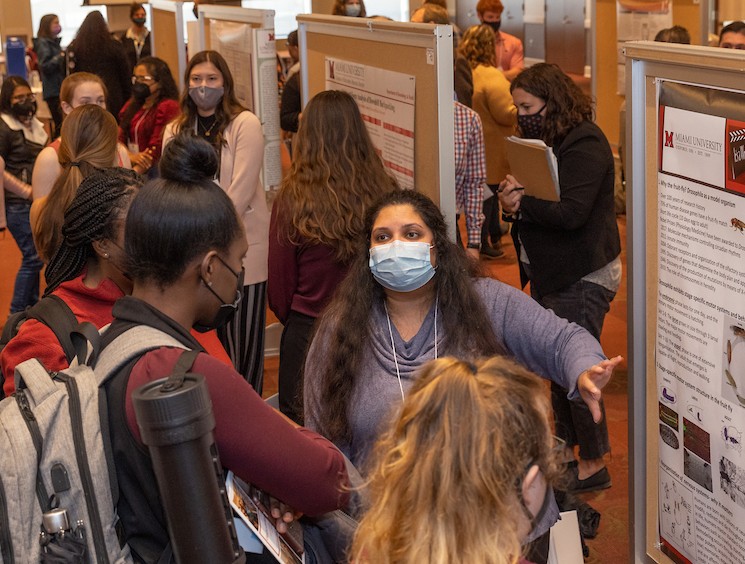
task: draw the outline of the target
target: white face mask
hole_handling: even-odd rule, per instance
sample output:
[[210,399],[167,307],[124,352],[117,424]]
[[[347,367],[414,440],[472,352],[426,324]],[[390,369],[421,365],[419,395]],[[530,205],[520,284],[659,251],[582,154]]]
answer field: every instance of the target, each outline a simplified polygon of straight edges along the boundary
[[408,242],[395,240],[389,243],[372,247],[370,253],[369,265],[374,278],[383,286],[388,289],[401,292],[409,292],[422,287],[433,278],[435,271],[430,259],[430,250],[434,246],[424,242]]
[[351,17],[358,17],[361,12],[361,6],[358,4],[346,4],[345,7],[345,15]]

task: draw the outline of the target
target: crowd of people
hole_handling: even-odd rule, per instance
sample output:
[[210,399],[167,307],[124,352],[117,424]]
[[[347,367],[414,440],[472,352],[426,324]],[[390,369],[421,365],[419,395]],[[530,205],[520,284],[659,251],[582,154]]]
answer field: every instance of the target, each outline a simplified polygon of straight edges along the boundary
[[[297,33],[288,40],[294,63],[282,99],[282,127],[292,134],[292,161],[270,207],[260,179],[265,143],[259,118],[240,103],[228,63],[216,50],[191,55],[180,93],[167,63],[152,55],[144,7],[136,3],[130,8],[131,27],[113,39],[100,12],[91,12],[66,50],[61,47],[59,18],[53,13],[42,17],[35,46],[51,122],[46,129],[36,116],[36,99],[23,77],[7,76],[0,89],[0,159],[4,189],[0,227],[7,226],[22,255],[9,312],[15,315],[49,298],[64,302],[76,320],[103,328],[104,349],[133,326],[149,326],[198,354],[191,370],[205,376],[216,419],[215,436],[223,466],[292,508],[280,520],[344,509],[360,524],[346,549],[353,562],[545,562],[545,536],[559,514],[556,492],[587,492],[612,486],[603,457],[611,450],[601,393],[622,357],[607,358],[599,343],[604,320],[621,281],[620,241],[614,209],[614,159],[608,140],[593,120],[593,103],[558,66],[540,63],[524,69],[522,43],[501,29],[502,1],[478,0],[479,24],[459,32],[454,54],[456,201],[466,217],[467,241],[451,242],[444,215],[433,201],[418,191],[402,190],[386,170],[353,97],[344,91],[323,91],[301,106]],[[134,390],[174,370],[181,349],[159,346],[114,372],[104,385],[117,482],[121,536],[138,562],[158,562],[169,548],[168,524],[131,404]],[[508,165],[504,138],[512,135],[543,141],[556,154],[561,192],[558,202],[529,196]],[[15,392],[14,367],[36,357],[52,372],[65,368],[71,359],[46,323],[29,317],[0,352],[3,395]],[[279,370],[279,412],[261,400],[267,307],[283,323]],[[508,229],[516,250],[522,286],[530,285],[530,295],[487,276],[478,258],[498,259]],[[443,2],[425,2],[411,21],[448,23]],[[739,21],[722,29],[720,47],[745,48],[745,24]],[[335,0],[335,16],[366,17],[364,0]],[[691,42],[682,27],[660,33],[659,41]],[[352,488],[352,466],[364,475],[364,488]]]

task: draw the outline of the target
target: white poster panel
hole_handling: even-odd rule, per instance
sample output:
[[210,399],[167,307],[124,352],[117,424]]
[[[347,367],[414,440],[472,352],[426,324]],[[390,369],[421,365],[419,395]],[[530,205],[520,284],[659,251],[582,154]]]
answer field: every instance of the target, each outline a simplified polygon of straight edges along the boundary
[[254,107],[252,80],[253,72],[253,29],[250,24],[212,19],[210,19],[210,45],[224,57],[230,69],[233,76],[235,93],[240,103],[256,114]]
[[282,180],[278,94],[278,88],[276,74],[276,50],[274,30],[253,28],[251,24],[214,19],[210,19],[210,39],[212,48],[216,50],[225,58],[233,76],[235,93],[240,103],[257,115],[262,124],[265,144],[262,174],[262,181],[266,190],[277,189]]
[[373,142],[381,157],[385,166],[397,180],[402,188],[414,189],[414,134],[415,112],[415,80],[414,76],[333,58],[325,57],[326,86],[328,90],[340,90],[348,92],[356,101]]
[[737,133],[744,124],[725,117],[671,107],[660,104],[658,196],[658,254],[659,258],[655,357],[659,415],[659,531],[662,550],[677,562],[742,562],[745,554],[745,456],[742,445],[745,422],[745,210],[745,171],[730,164],[743,148]]
[[658,32],[673,25],[672,0],[617,0],[617,51],[618,55],[617,78],[617,94],[624,96],[626,91],[625,82],[625,57],[623,53],[623,46],[627,41],[648,40],[653,40]]

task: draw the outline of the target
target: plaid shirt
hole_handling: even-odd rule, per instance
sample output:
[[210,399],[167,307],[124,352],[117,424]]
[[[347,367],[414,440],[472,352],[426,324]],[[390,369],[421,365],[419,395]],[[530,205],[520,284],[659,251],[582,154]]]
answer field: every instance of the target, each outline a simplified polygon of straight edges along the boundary
[[468,244],[480,245],[481,235],[481,227],[484,217],[482,213],[484,184],[486,183],[486,164],[482,125],[479,115],[474,111],[462,104],[454,101],[454,132],[456,208],[463,211],[465,215]]

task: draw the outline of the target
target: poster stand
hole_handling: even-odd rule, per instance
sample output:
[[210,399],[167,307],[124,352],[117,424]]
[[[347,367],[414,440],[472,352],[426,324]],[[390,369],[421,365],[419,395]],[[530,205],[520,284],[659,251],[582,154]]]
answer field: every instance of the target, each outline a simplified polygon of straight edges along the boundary
[[735,257],[745,248],[745,238],[734,221],[745,211],[745,175],[731,168],[732,158],[745,157],[737,127],[745,98],[742,77],[745,54],[723,49],[649,42],[635,42],[625,45],[628,107],[627,117],[628,279],[630,488],[630,538],[634,562],[735,562],[742,558],[742,533],[745,511],[744,454],[735,434],[745,429],[745,408],[725,375],[732,366],[739,327],[745,318],[745,284],[741,281],[744,261]]
[[280,128],[276,66],[276,50],[274,30],[274,10],[263,10],[238,7],[200,4],[198,8],[198,35],[197,44],[200,51],[206,49],[218,51],[225,58],[234,80],[235,93],[239,101],[260,119],[264,138],[264,161],[261,174],[262,183],[266,191],[278,189],[282,179],[280,144]]
[[384,74],[411,77],[415,80],[413,146],[413,187],[429,196],[439,205],[451,228],[451,236],[455,239],[455,178],[454,165],[452,28],[448,25],[419,24],[375,21],[363,18],[311,15],[298,15],[297,20],[301,67],[301,92],[304,106],[315,93],[327,89],[326,82],[329,60],[340,60]]
[[187,58],[184,31],[184,21],[183,8],[184,2],[169,0],[150,0],[151,12],[151,35],[152,55],[164,60],[171,70],[179,90],[184,89],[183,76],[186,69]]

